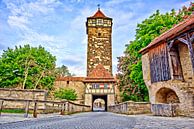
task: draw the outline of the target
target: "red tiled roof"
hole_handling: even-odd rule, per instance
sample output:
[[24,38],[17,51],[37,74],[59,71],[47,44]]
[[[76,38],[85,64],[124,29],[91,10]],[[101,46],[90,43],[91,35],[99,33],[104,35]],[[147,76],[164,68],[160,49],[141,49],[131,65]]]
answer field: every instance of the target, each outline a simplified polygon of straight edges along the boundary
[[88,78],[87,76],[84,80],[84,82],[116,82],[116,80],[111,74],[111,73],[106,70],[102,64],[99,64],[89,73]]
[[68,76],[64,77],[59,77],[55,80],[58,81],[82,81],[86,78],[84,77],[75,77]]
[[110,72],[107,71],[102,64],[99,64],[89,73],[88,78],[112,78],[112,74],[111,76]]
[[153,40],[148,46],[144,48],[139,51],[140,53],[144,53],[149,49],[155,46],[161,44],[159,43],[163,43],[161,41],[165,40],[170,37],[171,37],[171,38],[176,36],[181,33],[181,32],[186,31],[191,28],[187,26],[189,26],[194,24],[194,14],[193,14],[186,19],[175,26],[169,30],[165,32],[158,37]]
[[99,9],[93,16],[89,17],[90,18],[107,18],[109,17],[105,16],[103,12]]
[[113,78],[104,78],[106,79],[98,78],[85,78],[85,80],[83,80],[83,82],[90,83],[96,82],[94,83],[99,82],[103,83],[102,82],[104,83],[107,82],[111,82],[116,83],[117,80]]

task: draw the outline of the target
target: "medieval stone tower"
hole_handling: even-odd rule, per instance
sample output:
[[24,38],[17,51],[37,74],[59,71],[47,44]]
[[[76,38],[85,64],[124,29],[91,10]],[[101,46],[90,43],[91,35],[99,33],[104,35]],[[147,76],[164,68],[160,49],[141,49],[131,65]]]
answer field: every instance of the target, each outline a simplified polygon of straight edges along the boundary
[[96,99],[103,99],[105,103],[105,110],[107,111],[108,104],[109,105],[111,105],[115,103],[115,87],[116,81],[113,76],[112,73],[112,40],[111,42],[112,36],[112,18],[110,18],[104,15],[102,11],[101,11],[99,7],[97,11],[93,16],[87,18],[86,25],[87,32],[88,38],[87,60],[87,76],[84,80],[85,88],[85,104],[87,105],[91,105],[93,108],[93,104]]
[[58,78],[58,79],[55,83],[56,87],[60,88],[61,87],[71,87],[71,88],[76,90],[76,93],[78,93],[78,99],[79,103],[91,106],[93,111],[96,105],[95,102],[100,99],[104,101],[105,111],[108,111],[108,106],[113,105],[114,105],[117,100],[117,96],[120,94],[115,93],[118,91],[116,87],[116,79],[113,77],[112,70],[112,19],[104,15],[102,11],[101,11],[99,7],[97,11],[93,16],[87,18],[86,25],[86,29],[88,37],[87,60],[87,76],[85,77],[66,77]]
[[106,70],[112,74],[112,43],[111,39],[112,35],[112,18],[110,18],[104,15],[100,9],[99,7],[98,10],[93,16],[87,18],[86,26],[87,30],[88,39],[87,58],[87,77],[91,71],[99,64],[102,64]]

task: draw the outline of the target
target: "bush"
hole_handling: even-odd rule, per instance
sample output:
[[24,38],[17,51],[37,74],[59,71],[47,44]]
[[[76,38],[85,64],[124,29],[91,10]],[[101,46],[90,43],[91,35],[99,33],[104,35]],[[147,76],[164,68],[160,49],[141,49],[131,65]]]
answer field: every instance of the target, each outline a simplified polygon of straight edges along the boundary
[[54,94],[55,98],[63,99],[70,100],[76,100],[77,96],[76,91],[74,89],[66,88],[60,88],[60,89],[55,91]]

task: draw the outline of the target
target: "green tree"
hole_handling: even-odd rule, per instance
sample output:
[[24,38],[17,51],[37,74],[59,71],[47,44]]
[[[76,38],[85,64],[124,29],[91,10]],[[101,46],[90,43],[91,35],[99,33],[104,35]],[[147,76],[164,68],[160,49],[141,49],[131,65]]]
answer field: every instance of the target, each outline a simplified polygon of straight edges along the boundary
[[176,24],[177,24],[185,18],[189,16],[194,10],[194,5],[192,2],[189,8],[183,7],[177,14],[173,9],[170,13],[162,14],[158,10],[152,15],[141,23],[137,25],[136,33],[134,41],[131,41],[129,45],[126,45],[126,49],[124,52],[125,55],[121,57],[118,57],[119,64],[118,65],[118,69],[119,87],[122,93],[121,96],[123,97],[123,101],[129,100],[140,101],[148,101],[148,91],[145,84],[144,85],[142,70],[141,54],[139,54],[139,51],[143,48],[147,46],[152,40],[171,28]]
[[74,76],[74,74],[71,74],[69,71],[67,66],[63,65],[61,67],[57,67],[55,70],[56,77],[57,76],[61,77],[66,76]]
[[76,91],[74,89],[66,88],[60,88],[60,89],[55,91],[54,94],[55,98],[64,99],[69,100],[73,100],[71,101],[76,100],[77,96]]
[[13,49],[8,48],[8,50],[5,50],[0,58],[0,87],[16,87],[24,89],[28,88],[33,89],[51,89],[53,85],[55,78],[54,71],[56,58],[53,56],[42,47],[41,46],[37,47],[30,47],[30,45],[24,45],[23,47],[21,46],[17,47],[17,46]]

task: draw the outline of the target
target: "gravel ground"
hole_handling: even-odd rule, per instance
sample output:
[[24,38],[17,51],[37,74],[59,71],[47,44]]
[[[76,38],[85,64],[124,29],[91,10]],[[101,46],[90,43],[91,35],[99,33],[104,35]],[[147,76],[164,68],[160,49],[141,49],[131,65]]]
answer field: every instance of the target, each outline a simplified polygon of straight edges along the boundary
[[[82,113],[70,115],[66,115],[62,116],[56,114],[44,115],[39,115],[39,118],[23,118],[21,115],[19,116],[2,115],[0,118],[0,129],[194,129],[194,119],[189,118],[175,117],[172,118],[168,117],[160,117],[145,115],[122,115],[106,112],[89,112],[87,113]],[[14,120],[14,117],[18,117],[16,118]]]

